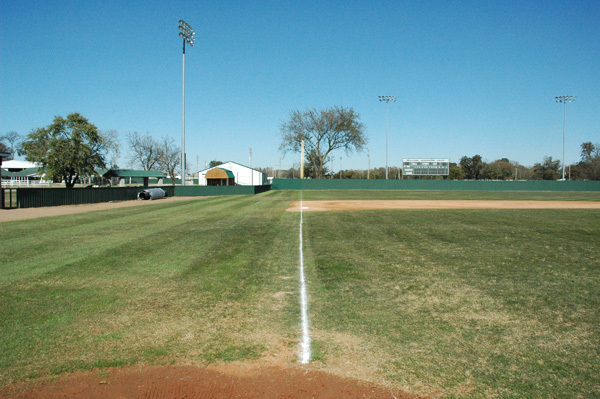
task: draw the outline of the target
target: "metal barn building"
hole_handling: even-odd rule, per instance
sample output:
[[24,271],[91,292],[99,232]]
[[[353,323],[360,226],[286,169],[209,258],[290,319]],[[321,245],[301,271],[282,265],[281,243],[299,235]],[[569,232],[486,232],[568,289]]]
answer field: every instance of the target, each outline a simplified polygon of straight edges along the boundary
[[[267,177],[265,173],[258,171],[246,166],[230,161],[208,169],[199,172],[198,181],[198,185],[207,185],[207,175],[211,170],[218,169],[223,170],[228,176],[227,185],[232,185],[230,179],[232,174],[234,185],[254,185],[254,186],[267,184]],[[214,173],[222,174],[221,172],[216,171],[209,174],[209,180]]]

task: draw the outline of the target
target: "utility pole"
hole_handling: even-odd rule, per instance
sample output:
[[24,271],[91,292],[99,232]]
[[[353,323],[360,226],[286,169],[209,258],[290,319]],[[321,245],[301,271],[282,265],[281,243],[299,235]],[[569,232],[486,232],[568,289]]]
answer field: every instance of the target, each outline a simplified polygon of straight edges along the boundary
[[370,172],[371,164],[370,160],[371,162],[370,155],[370,149],[368,149],[368,164],[367,179],[370,179]]
[[183,40],[183,68],[182,91],[182,138],[181,142],[182,146],[181,161],[181,182],[182,186],[185,186],[186,165],[185,144],[185,46],[186,42],[192,47],[194,43],[194,32],[190,25],[188,25],[184,20],[179,20],[179,35]]
[[382,102],[386,102],[386,181],[388,178],[388,152],[389,130],[389,102],[395,102],[396,100],[396,96],[384,95],[383,96],[379,96],[379,101]]
[[566,121],[566,102],[574,102],[577,96],[556,96],[555,99],[556,103],[563,103],[563,140],[562,163],[562,181],[566,180],[565,179],[565,143]]

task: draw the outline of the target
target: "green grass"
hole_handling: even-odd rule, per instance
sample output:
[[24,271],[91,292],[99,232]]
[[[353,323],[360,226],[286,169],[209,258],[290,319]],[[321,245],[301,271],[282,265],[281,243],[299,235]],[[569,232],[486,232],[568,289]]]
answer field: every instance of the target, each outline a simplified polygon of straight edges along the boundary
[[[304,213],[304,251],[309,295],[314,367],[390,384],[419,393],[451,397],[600,397],[600,236],[600,212],[596,210],[377,210],[369,211]],[[298,301],[298,213],[285,212],[291,200],[358,199],[445,199],[600,200],[598,193],[348,191],[272,192],[254,196],[218,197],[90,213],[1,224],[2,258],[0,272],[0,384],[79,370],[140,363],[209,363],[251,359],[281,350],[296,351],[300,332]]]
[[592,397],[600,395],[600,258],[600,211],[555,211],[393,210],[314,213],[305,213],[306,261],[311,294],[311,313],[315,338],[319,341],[324,362],[343,371],[346,366],[339,358],[352,359],[355,374],[361,369],[365,376],[377,375],[422,393],[440,392],[449,397]]
[[176,360],[204,362],[229,361],[256,357],[275,346],[283,333],[294,328],[292,314],[297,314],[291,295],[281,298],[272,296],[279,292],[295,292],[297,265],[297,233],[290,230],[297,218],[283,211],[289,203],[243,196],[157,204],[147,207],[131,208],[2,224],[0,239],[3,245],[2,272],[0,276],[0,380],[2,384],[37,376],[102,366]]

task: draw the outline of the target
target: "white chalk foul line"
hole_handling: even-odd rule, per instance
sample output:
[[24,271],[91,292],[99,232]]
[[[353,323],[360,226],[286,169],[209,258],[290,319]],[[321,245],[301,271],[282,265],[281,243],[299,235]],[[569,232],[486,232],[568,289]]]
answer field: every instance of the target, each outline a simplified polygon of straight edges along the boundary
[[310,345],[311,340],[309,333],[308,306],[308,298],[306,286],[306,281],[304,271],[303,248],[303,226],[302,197],[301,199],[300,226],[299,236],[300,268],[300,289],[301,311],[302,334],[300,362],[304,364],[309,363],[311,354]]

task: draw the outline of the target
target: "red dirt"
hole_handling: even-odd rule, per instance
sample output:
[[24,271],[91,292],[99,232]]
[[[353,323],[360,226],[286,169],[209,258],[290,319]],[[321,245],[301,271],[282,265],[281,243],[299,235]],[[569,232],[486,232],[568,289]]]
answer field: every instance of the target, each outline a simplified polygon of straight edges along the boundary
[[136,366],[98,371],[80,372],[68,375],[64,375],[53,381],[35,382],[25,386],[0,389],[0,398],[37,399],[94,399],[131,398],[148,399],[237,398],[281,398],[292,399],[299,398],[368,398],[405,399],[417,397],[370,384],[343,378],[319,371],[305,370],[299,366],[291,368],[271,367],[248,368],[243,366],[236,367],[228,365],[219,371],[219,367],[201,368],[194,366]]

